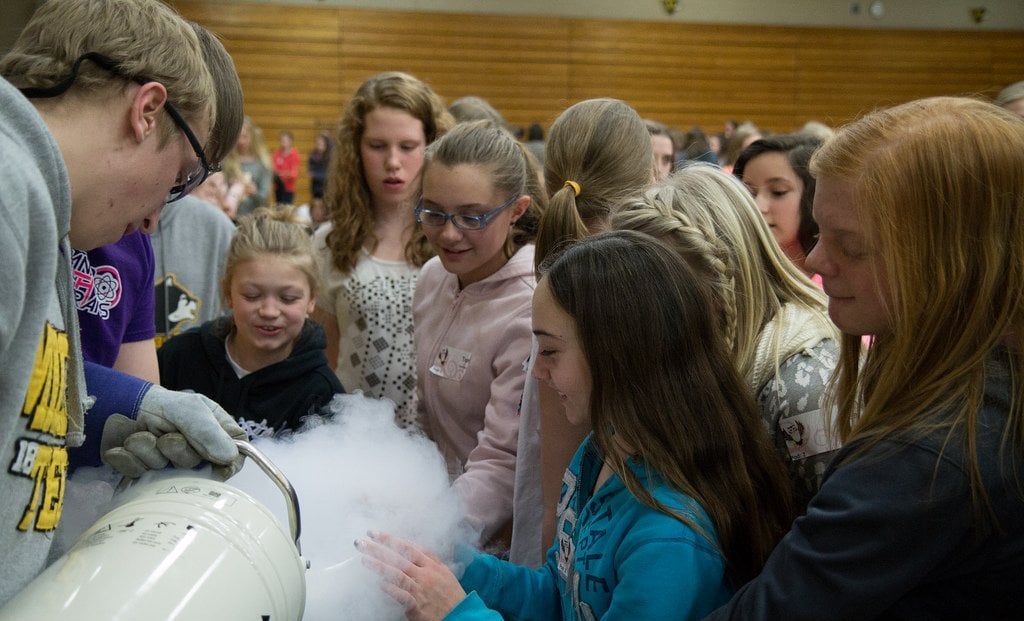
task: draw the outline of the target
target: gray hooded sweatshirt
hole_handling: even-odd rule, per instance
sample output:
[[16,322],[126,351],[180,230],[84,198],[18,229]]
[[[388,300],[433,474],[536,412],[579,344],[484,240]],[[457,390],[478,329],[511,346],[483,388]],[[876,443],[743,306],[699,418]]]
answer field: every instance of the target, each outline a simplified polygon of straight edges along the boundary
[[83,401],[85,394],[77,322],[71,293],[68,233],[71,214],[71,194],[68,176],[58,145],[34,107],[8,82],[0,78],[0,467],[0,607],[22,588],[44,567],[53,534],[61,515],[67,470],[68,447],[83,442]]

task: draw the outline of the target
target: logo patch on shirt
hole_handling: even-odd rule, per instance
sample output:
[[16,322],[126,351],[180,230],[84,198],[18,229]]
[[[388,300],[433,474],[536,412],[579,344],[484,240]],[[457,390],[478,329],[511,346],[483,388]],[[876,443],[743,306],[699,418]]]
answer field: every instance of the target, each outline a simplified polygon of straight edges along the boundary
[[163,279],[157,281],[155,289],[155,309],[156,343],[158,349],[166,340],[199,323],[198,319],[201,302],[197,296],[177,281],[176,275],[168,273]]
[[472,353],[451,347],[443,346],[433,364],[429,369],[432,374],[448,379],[456,381],[461,381],[465,375],[472,358]]
[[87,253],[75,250],[72,259],[74,297],[77,309],[105,319],[109,318],[110,310],[117,306],[121,298],[123,289],[120,273],[115,267],[108,265],[92,266]]

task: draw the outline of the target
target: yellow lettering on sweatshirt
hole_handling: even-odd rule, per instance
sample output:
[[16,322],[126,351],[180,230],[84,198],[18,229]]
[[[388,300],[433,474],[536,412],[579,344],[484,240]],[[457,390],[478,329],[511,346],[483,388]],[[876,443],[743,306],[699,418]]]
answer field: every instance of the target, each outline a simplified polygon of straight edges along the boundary
[[28,429],[48,434],[60,438],[65,437],[67,432],[67,364],[69,352],[69,341],[66,333],[47,322],[34,362],[23,408],[23,415],[29,417]]
[[29,478],[33,481],[33,489],[18,526],[20,530],[51,531],[59,524],[62,511],[68,464],[68,452],[62,441],[67,435],[67,368],[69,353],[69,340],[66,333],[47,322],[43,331],[31,371],[22,412],[27,419],[26,430],[50,436],[56,440],[48,442],[43,438],[22,438],[18,440],[16,455],[9,467],[10,472]]
[[68,463],[68,455],[65,447],[43,445],[22,439],[19,443],[18,455],[15,460],[21,470],[28,470],[27,474],[34,480],[33,493],[18,526],[19,530],[26,531],[32,529],[39,531],[49,531],[56,528],[61,518]]

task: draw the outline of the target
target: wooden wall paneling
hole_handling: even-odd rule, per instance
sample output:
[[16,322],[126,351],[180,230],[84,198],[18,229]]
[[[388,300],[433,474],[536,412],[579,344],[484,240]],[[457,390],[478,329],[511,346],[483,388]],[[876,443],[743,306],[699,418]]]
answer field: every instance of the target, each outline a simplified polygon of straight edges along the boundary
[[597,95],[605,84],[616,89],[612,94],[631,102],[641,114],[678,127],[701,125],[715,131],[726,118],[752,119],[760,124],[775,123],[792,117],[792,85],[794,70],[791,30],[772,28],[744,29],[673,24],[611,23],[594,20],[580,23],[578,46],[574,47],[574,66],[587,68],[579,74],[587,74],[580,86],[580,98]]
[[[566,106],[588,97],[611,96],[627,100],[640,114],[683,129],[697,124],[717,133],[726,119],[750,120],[771,131],[792,131],[813,118],[835,126],[880,106],[936,94],[994,94],[1005,85],[1024,78],[1024,35],[1017,32],[842,29],[751,26],[372,10],[177,0],[174,4],[183,14],[219,33],[234,58],[245,90],[247,111],[264,129],[272,148],[279,129],[290,128],[302,153],[311,149],[316,131],[335,125],[345,102],[362,81],[379,71],[402,70],[424,79],[448,102],[467,94],[486,98],[515,126],[541,122],[546,127]],[[303,178],[296,200],[308,200],[308,184]]]
[[1018,33],[1001,33],[1002,36],[987,44],[976,41],[976,45],[988,50],[991,57],[991,64],[990,79],[987,85],[987,94],[993,97],[1004,87],[1024,79],[1024,34]]
[[268,149],[272,152],[277,147],[279,131],[286,129],[293,133],[296,146],[303,155],[303,169],[297,185],[296,202],[309,202],[309,182],[305,167],[305,156],[313,146],[315,134],[322,129],[334,126],[344,99],[334,86],[341,78],[342,65],[338,39],[340,28],[337,10],[312,7],[297,8],[284,6],[223,4],[193,1],[175,3],[176,8],[185,16],[202,24],[220,36],[235,62],[244,91],[246,113],[262,128]]
[[[449,102],[461,96],[474,95],[485,98],[516,125],[537,120],[539,110],[545,112],[565,106],[565,55],[568,44],[564,20],[553,19],[533,24],[517,19],[497,16],[473,16],[427,13],[392,13],[353,11],[345,21],[343,52],[350,66],[360,71],[359,81],[381,70],[394,69],[406,70],[429,82],[436,91]],[[382,36],[388,41],[386,55],[380,55]]]
[[941,95],[968,95],[982,93],[992,68],[990,54],[983,46],[979,47],[970,35],[959,32],[877,31],[862,33],[819,31],[815,41],[800,50],[800,78],[797,83],[800,108],[809,114],[834,125],[844,123],[869,110],[922,97]]

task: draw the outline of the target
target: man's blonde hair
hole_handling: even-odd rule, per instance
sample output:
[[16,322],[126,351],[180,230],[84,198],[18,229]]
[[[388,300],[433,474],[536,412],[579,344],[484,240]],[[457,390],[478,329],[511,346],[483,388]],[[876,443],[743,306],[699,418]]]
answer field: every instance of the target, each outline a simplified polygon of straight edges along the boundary
[[[54,86],[71,75],[75,62],[86,52],[96,53],[112,60],[120,77],[90,62],[83,62],[78,76],[65,96],[90,97],[106,97],[111,93],[110,86],[118,81],[127,86],[126,78],[143,78],[159,82],[167,89],[169,99],[189,122],[206,121],[211,127],[216,117],[216,97],[213,83],[197,36],[191,25],[165,4],[156,0],[49,0],[39,7],[10,50],[0,61],[0,73],[17,88],[46,88]],[[169,136],[175,129],[169,119],[163,123],[164,137]]]

